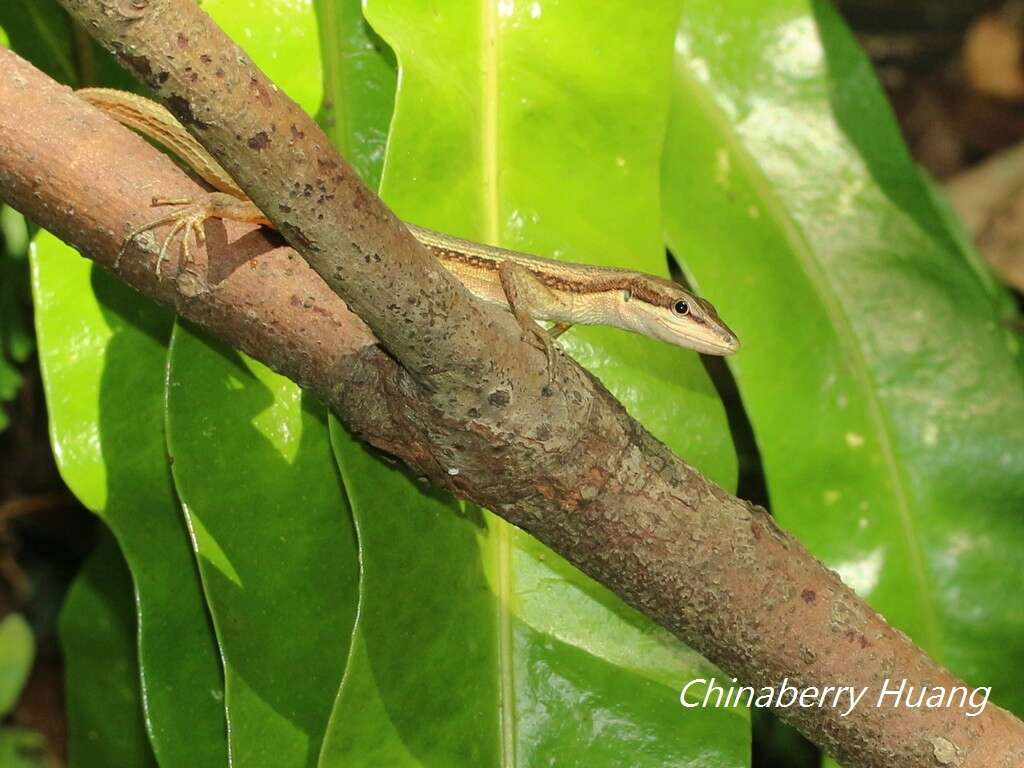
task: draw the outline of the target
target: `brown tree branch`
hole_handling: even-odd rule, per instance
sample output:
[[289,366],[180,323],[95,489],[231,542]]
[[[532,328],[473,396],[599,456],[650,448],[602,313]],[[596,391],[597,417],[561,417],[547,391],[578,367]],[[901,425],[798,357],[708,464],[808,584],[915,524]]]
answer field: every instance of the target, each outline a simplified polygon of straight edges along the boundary
[[[229,224],[226,240],[211,226],[208,250],[200,250],[195,266],[155,277],[155,240],[144,238],[114,265],[126,231],[152,218],[149,196],[186,196],[199,190],[171,162],[6,51],[0,51],[0,195],[138,289],[314,391],[365,440],[401,458],[432,483],[493,510],[538,538],[734,675],[753,685],[775,685],[786,676],[796,686],[850,685],[878,690],[885,678],[948,687],[958,683],[879,617],[760,510],[712,485],[645,432],[591,376],[563,358],[555,387],[544,388],[543,355],[520,343],[519,331],[503,314],[493,318],[434,273],[389,214],[353,218],[337,199],[378,212],[379,201],[366,190],[313,193],[324,202],[305,203],[284,231],[301,245],[318,244],[310,257],[390,345],[399,362],[376,345],[365,327],[298,256],[261,233]],[[69,2],[88,29],[98,29],[164,88],[180,114],[190,112],[207,126],[224,125],[255,107],[267,137],[289,136],[293,111],[234,48],[211,32],[195,33],[199,20],[168,26],[124,20],[146,3]],[[1024,725],[996,706],[971,719],[957,709],[879,709],[863,705],[844,718],[839,708],[784,709],[782,715],[850,766],[1018,766],[1024,759]],[[278,179],[302,179],[310,156],[340,167],[344,161],[283,141],[226,141],[225,164],[272,216],[283,216],[277,200],[292,201],[293,186]],[[205,99],[227,109],[195,107],[191,91],[176,88],[193,68],[226,68]],[[406,348],[423,333],[443,348],[443,365],[435,365],[429,350],[413,349],[411,368],[405,366]],[[430,327],[410,332],[398,327],[414,316]],[[241,83],[239,101],[225,97],[224,83]],[[337,268],[336,260],[370,258],[370,264]],[[393,304],[396,296],[420,302],[413,311]],[[460,305],[453,322],[446,319],[446,302]],[[327,153],[326,139],[317,138],[315,151]],[[154,1],[150,7],[193,6]],[[481,321],[490,341],[480,345]],[[351,186],[347,171],[337,184]],[[219,136],[232,130],[205,128]]]

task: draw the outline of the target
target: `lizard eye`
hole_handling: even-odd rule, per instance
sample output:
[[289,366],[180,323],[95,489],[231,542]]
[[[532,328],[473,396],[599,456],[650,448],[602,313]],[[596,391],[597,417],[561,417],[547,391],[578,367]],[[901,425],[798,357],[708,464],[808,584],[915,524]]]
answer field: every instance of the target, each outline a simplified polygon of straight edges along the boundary
[[685,316],[689,314],[690,308],[687,301],[680,299],[675,302],[673,309],[674,313],[679,316]]

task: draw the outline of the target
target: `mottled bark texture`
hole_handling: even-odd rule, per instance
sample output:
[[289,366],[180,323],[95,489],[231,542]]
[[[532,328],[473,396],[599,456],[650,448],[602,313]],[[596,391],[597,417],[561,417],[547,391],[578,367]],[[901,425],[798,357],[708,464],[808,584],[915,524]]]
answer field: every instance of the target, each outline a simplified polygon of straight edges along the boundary
[[[554,383],[547,387],[543,353],[527,344],[511,318],[474,302],[426,257],[371,192],[363,188],[315,127],[197,10],[191,0],[63,0],[84,24],[159,91],[317,269],[267,235],[242,226],[213,224],[193,266],[173,264],[157,279],[155,239],[143,236],[114,264],[126,232],[153,217],[148,198],[194,194],[198,189],[171,162],[6,51],[0,51],[0,195],[138,289],[317,393],[362,439],[400,458],[431,483],[493,510],[545,543],[748,684],[846,685],[878,687],[885,678],[906,678],[913,684],[954,684],[955,680],[887,624],[760,510],[712,485],[643,430],[596,380],[562,356]],[[860,708],[844,719],[836,709],[787,709],[780,714],[851,767],[961,766],[1009,768],[1024,763],[1024,725],[992,705],[973,720],[956,711]],[[385,352],[334,292],[359,313],[389,349]]]

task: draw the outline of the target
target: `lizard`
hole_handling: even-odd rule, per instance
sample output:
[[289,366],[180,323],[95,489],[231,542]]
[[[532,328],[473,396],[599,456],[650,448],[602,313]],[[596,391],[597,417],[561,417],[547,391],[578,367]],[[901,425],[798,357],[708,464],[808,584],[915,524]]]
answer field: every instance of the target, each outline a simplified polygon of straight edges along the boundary
[[[511,312],[525,332],[533,335],[547,354],[550,367],[554,360],[552,340],[575,324],[612,326],[710,355],[726,356],[739,350],[739,340],[719,316],[712,304],[671,280],[628,269],[564,262],[464,240],[404,222],[413,236],[474,296]],[[190,258],[189,236],[201,244],[205,239],[203,224],[210,217],[274,226],[221,166],[163,105],[129,92],[102,88],[87,88],[76,91],[77,96],[119,122],[156,141],[174,153],[216,191],[191,199],[153,198],[153,206],[176,206],[174,211],[151,221],[127,234],[122,252],[137,235],[163,225],[172,225],[162,244],[155,271],[159,277],[169,244],[178,233],[182,234],[181,251],[185,259]],[[547,332],[536,321],[554,323]]]

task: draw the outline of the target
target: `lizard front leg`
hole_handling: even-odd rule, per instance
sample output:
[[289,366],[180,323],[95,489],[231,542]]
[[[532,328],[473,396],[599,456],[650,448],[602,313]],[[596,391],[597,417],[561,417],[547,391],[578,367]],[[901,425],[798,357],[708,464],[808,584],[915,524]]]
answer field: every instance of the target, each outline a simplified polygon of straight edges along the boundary
[[[533,316],[541,313],[540,308],[556,306],[558,299],[544,284],[527,269],[511,261],[502,261],[498,267],[498,274],[503,291],[510,310],[522,329],[537,343],[538,348],[545,352],[548,366],[547,370],[549,383],[552,383],[557,356],[551,335],[537,324]],[[565,332],[563,328],[558,333]]]

